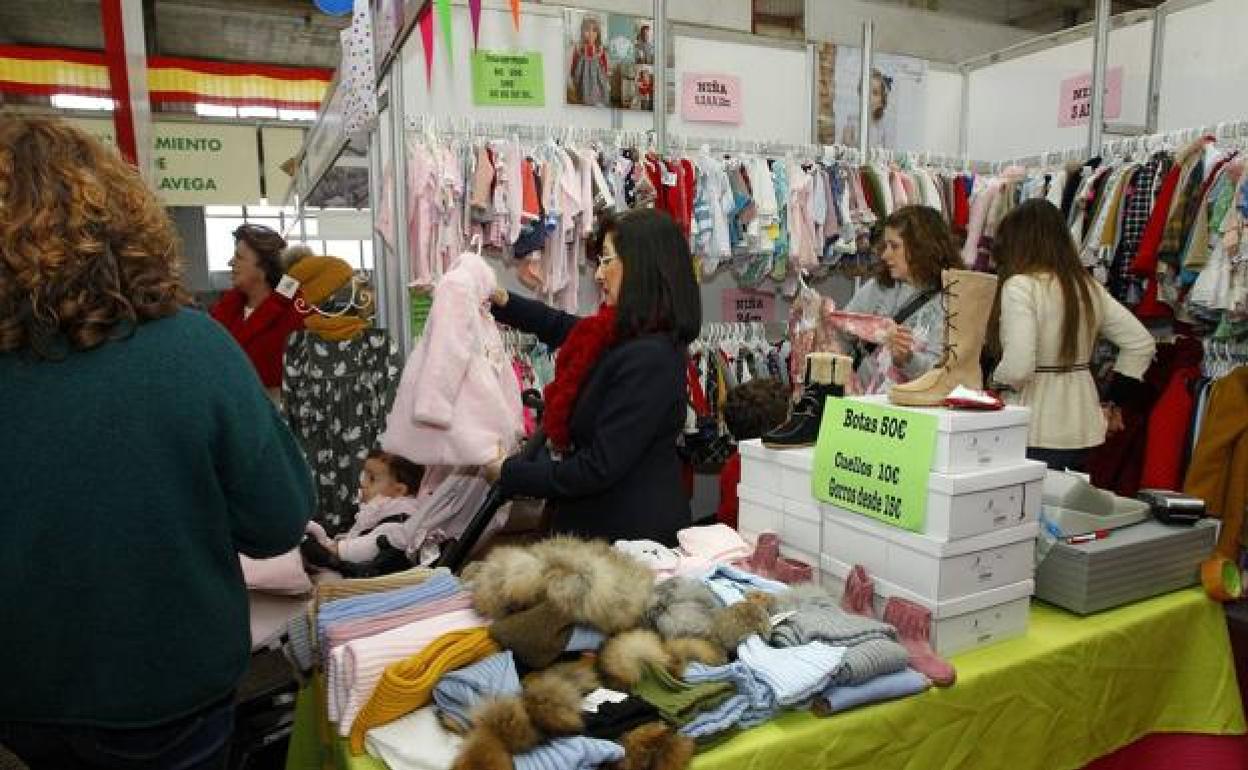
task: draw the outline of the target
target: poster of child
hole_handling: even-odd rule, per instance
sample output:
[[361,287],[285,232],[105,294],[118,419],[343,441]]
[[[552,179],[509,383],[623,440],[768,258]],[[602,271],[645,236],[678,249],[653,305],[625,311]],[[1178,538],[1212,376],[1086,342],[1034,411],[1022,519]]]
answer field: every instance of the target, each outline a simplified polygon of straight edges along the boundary
[[565,17],[565,26],[569,39],[569,55],[567,103],[590,106],[608,106],[610,99],[610,70],[604,36],[605,20],[603,14],[569,11]]
[[625,15],[569,10],[564,13],[568,78],[566,98],[568,104],[652,111],[655,82],[653,24],[650,19]]
[[639,65],[637,69],[636,88],[636,95],[632,107],[635,109],[649,111],[653,110],[654,82],[653,67],[649,66]]
[[[910,57],[877,53],[873,58],[870,82],[870,108],[867,137],[869,147],[897,150],[919,149],[925,146],[923,132],[926,97],[927,61]],[[861,48],[823,44],[819,50],[819,114],[820,141],[857,146],[860,134],[859,105],[861,90]]]

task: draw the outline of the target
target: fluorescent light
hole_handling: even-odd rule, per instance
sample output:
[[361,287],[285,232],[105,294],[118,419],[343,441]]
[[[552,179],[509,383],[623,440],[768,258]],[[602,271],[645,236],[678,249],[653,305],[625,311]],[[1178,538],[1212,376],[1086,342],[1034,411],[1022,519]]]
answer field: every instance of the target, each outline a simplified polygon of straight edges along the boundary
[[313,110],[282,109],[278,111],[279,120],[315,122],[317,118],[317,112]]
[[53,94],[50,99],[53,106],[59,109],[110,111],[115,109],[114,100],[110,98],[94,97],[70,94]]
[[195,111],[197,115],[205,117],[227,117],[234,118],[238,117],[238,110],[234,107],[200,103],[195,103]]
[[238,108],[238,115],[242,118],[278,118],[278,112],[275,108],[264,106],[242,106]]

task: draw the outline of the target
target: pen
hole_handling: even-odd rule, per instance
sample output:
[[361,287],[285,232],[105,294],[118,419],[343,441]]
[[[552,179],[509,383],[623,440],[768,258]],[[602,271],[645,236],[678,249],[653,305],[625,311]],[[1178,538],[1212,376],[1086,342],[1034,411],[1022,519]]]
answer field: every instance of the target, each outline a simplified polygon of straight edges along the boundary
[[1065,541],[1069,544],[1078,544],[1085,543],[1107,538],[1109,535],[1109,530],[1097,530],[1090,533],[1068,537]]

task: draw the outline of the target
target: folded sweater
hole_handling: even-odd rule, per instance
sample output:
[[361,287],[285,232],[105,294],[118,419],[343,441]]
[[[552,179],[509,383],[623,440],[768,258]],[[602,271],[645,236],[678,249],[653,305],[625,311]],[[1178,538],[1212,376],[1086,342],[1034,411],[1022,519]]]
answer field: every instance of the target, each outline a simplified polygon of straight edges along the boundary
[[340,735],[346,736],[364,704],[370,697],[383,672],[389,665],[419,653],[441,636],[453,631],[485,626],[489,621],[472,610],[461,610],[405,625],[378,635],[350,642],[332,650],[327,671],[328,696],[331,721],[337,721]]
[[520,694],[521,688],[512,652],[504,650],[467,667],[444,674],[433,689],[433,700],[442,716],[465,732],[471,725],[470,714],[480,703],[488,698]]
[[327,647],[331,649],[354,640],[376,635],[404,625],[454,611],[467,609],[472,606],[471,593],[462,591],[443,599],[358,620],[346,621],[330,625],[327,629],[326,640]]
[[860,706],[909,696],[924,691],[932,685],[928,678],[914,670],[908,668],[901,671],[881,676],[859,685],[833,685],[820,694],[815,703],[815,712],[824,715],[841,712]]
[[368,700],[360,710],[350,729],[351,749],[357,755],[363,752],[365,732],[374,727],[386,724],[430,703],[434,687],[444,674],[474,663],[498,652],[499,648],[483,627],[449,632],[438,638],[418,653],[392,664],[386,668]]

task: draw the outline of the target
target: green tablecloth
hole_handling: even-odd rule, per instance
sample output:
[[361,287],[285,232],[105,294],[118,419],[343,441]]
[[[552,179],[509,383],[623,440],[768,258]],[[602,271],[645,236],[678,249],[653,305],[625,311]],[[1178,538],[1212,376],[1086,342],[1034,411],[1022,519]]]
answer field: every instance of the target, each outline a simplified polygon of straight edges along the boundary
[[[1041,603],[1033,603],[1027,636],[954,657],[959,677],[956,686],[823,719],[806,712],[790,712],[758,728],[740,733],[698,753],[692,770],[776,770],[857,768],[922,770],[1007,767],[1011,770],[1058,770],[1078,768],[1151,732],[1243,734],[1245,726],[1222,607],[1207,600],[1199,589],[1189,589],[1083,619]],[[303,693],[287,770],[317,769],[322,759],[316,736],[316,697],[309,691]],[[344,741],[336,741],[329,766],[344,770],[386,770],[383,764],[370,757],[351,757]]]

